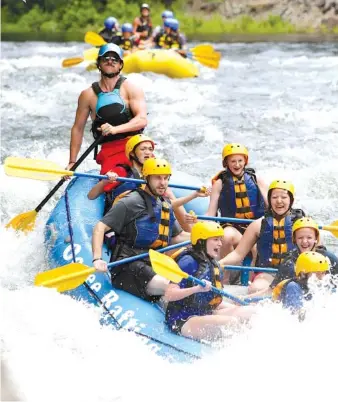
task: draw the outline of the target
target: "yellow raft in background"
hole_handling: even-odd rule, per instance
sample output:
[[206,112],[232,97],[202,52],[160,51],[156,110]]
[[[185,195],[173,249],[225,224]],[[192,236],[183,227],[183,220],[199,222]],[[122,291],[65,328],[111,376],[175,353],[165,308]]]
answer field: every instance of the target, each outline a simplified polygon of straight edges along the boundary
[[197,66],[188,59],[184,58],[174,51],[158,49],[151,50],[141,50],[124,57],[124,64],[123,73],[127,74],[132,73],[150,72],[165,75],[171,78],[191,78],[199,76],[199,70]]

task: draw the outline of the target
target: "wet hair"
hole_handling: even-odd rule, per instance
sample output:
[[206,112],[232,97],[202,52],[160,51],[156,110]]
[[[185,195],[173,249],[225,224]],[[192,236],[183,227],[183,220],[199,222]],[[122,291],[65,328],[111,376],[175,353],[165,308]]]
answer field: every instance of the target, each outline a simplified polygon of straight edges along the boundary
[[199,239],[195,245],[193,245],[193,246],[195,250],[195,251],[200,252],[206,252],[206,240],[202,239]]

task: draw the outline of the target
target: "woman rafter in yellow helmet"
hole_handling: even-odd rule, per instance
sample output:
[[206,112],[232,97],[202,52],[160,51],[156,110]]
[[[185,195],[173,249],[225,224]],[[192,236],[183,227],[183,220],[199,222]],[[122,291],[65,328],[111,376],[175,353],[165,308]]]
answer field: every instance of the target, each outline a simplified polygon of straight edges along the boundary
[[[171,166],[166,160],[157,158],[148,158],[144,163],[142,171],[143,176],[147,183],[144,187],[137,189],[118,201],[96,225],[93,230],[92,247],[94,267],[99,271],[103,272],[107,271],[107,264],[102,258],[102,249],[104,234],[110,230],[115,233],[115,243],[112,250],[111,261],[119,260],[146,252],[150,249],[159,249],[171,244],[178,243],[190,239],[190,234],[183,231],[176,219],[170,201],[165,195],[171,175]],[[155,274],[147,258],[116,267],[111,272],[111,278],[113,286],[150,301],[157,300],[163,295],[168,284],[167,280]]]
[[[257,247],[257,255],[256,266],[267,267],[278,267],[283,261],[289,251],[296,248],[292,241],[292,226],[295,220],[305,216],[302,210],[292,208],[294,200],[294,187],[291,182],[283,180],[275,180],[270,184],[268,192],[268,209],[264,216],[256,220],[249,225],[235,250],[221,260],[221,265],[233,265],[240,264],[256,243]],[[249,287],[249,294],[259,292],[268,292],[269,286],[273,280],[273,275],[265,273],[253,274],[251,285]]]
[[314,276],[317,280],[321,281],[330,270],[330,261],[328,258],[317,252],[311,251],[307,251],[299,255],[296,261],[295,268],[295,273],[291,279],[287,279],[279,283],[275,288],[273,292],[273,299],[281,301],[285,308],[289,308],[292,312],[296,312],[300,314],[300,318],[303,319],[304,317],[305,310],[303,310],[304,305],[304,301],[312,299],[313,296],[309,289],[308,283],[310,278]]
[[326,249],[326,247],[320,244],[320,234],[317,222],[315,222],[311,217],[303,217],[303,218],[296,220],[292,228],[292,238],[296,248],[288,252],[286,257],[282,263],[278,268],[278,272],[270,286],[272,290],[281,282],[286,279],[292,279],[295,275],[295,267],[297,259],[301,253],[315,251],[321,254],[325,257],[329,258],[331,267],[330,271],[332,275],[338,275],[338,258],[331,252]]
[[173,332],[190,338],[211,340],[216,337],[222,336],[222,329],[236,325],[240,319],[248,319],[255,311],[254,307],[226,306],[221,296],[214,294],[211,290],[211,285],[222,289],[223,271],[217,262],[219,258],[223,235],[223,228],[217,222],[198,222],[192,227],[191,236],[191,242],[192,246],[186,249],[175,257],[180,269],[189,274],[205,281],[206,287],[196,286],[188,280],[183,280],[178,284],[170,283],[165,293],[165,299],[169,301],[166,311],[166,323]]
[[103,193],[106,195],[106,210],[110,209],[115,199],[120,195],[127,191],[133,190],[139,186],[134,183],[125,183],[116,181],[116,177],[126,177],[139,179],[143,177],[141,173],[144,161],[155,156],[153,154],[155,146],[155,142],[149,137],[143,134],[137,134],[130,138],[126,143],[125,152],[126,156],[131,163],[131,167],[127,165],[123,164],[116,166],[114,169],[107,172],[108,180],[102,180],[92,188],[88,194],[88,199],[95,199]]
[[[225,168],[213,178],[213,184],[209,207],[207,213],[210,216],[217,216],[218,212],[223,217],[227,217],[245,219],[257,219],[263,216],[265,208],[267,205],[267,185],[262,179],[256,176],[254,169],[247,168],[249,157],[247,148],[241,144],[235,143],[225,144],[222,153],[223,167]],[[222,251],[222,258],[230,253],[239,243],[247,225],[243,224],[239,225],[227,224],[224,230],[224,237]]]

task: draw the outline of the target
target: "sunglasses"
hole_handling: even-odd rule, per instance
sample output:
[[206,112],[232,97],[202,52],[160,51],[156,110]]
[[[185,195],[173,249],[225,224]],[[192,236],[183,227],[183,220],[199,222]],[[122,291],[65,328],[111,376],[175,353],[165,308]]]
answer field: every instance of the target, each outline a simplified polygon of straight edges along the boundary
[[117,58],[113,56],[103,56],[100,58],[103,62],[108,63],[110,60],[113,64],[117,64],[120,60]]

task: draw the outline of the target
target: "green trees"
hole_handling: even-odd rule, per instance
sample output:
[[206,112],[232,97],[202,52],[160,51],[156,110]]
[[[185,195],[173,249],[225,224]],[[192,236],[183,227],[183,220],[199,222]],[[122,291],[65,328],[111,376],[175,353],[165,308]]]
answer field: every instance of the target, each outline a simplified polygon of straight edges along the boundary
[[[121,24],[125,22],[131,22],[139,13],[139,6],[143,1],[127,0],[29,0],[25,2],[20,0],[3,0],[1,6],[2,33],[31,33],[40,38],[40,33],[43,38],[47,39],[46,34],[61,33],[60,40],[81,40],[86,31],[92,30],[97,32],[103,28],[104,19],[109,16],[115,16]],[[161,24],[161,12],[167,8],[172,9],[180,22],[181,30],[191,37],[195,35],[206,34],[219,36],[226,33],[236,34],[243,33],[264,34],[297,32],[297,28],[278,16],[271,16],[264,20],[256,20],[248,16],[241,16],[234,20],[227,20],[218,14],[192,14],[187,11],[188,0],[163,1],[157,0],[149,0],[152,10],[152,20],[155,25]]]

